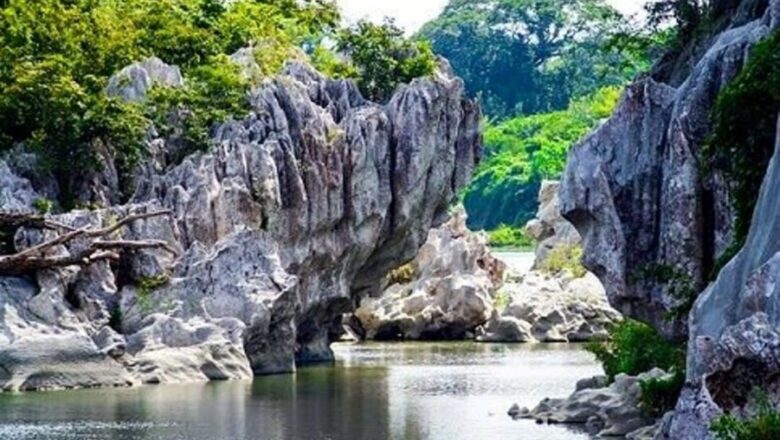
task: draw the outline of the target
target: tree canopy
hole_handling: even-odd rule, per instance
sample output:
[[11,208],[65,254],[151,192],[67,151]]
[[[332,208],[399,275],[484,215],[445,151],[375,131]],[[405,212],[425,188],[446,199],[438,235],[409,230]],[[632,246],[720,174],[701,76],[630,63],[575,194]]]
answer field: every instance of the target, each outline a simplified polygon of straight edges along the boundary
[[457,72],[463,77],[470,92],[481,97],[487,115],[500,118],[565,109],[571,99],[589,94],[602,87],[623,84],[638,71],[648,67],[647,57],[636,51],[627,51],[621,46],[607,44],[612,37],[627,30],[628,24],[621,14],[600,0],[452,0],[438,18],[426,24],[420,32],[420,37],[430,40],[434,51],[448,58]]

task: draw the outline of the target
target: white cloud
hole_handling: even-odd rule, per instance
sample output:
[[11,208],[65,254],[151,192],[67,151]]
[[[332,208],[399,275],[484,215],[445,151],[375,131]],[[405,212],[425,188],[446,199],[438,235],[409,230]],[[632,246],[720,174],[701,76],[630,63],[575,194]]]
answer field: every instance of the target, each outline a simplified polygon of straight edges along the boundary
[[[337,0],[348,23],[353,23],[361,19],[366,19],[376,22],[380,22],[386,17],[391,17],[395,19],[398,25],[405,29],[408,33],[414,33],[425,23],[439,15],[449,0]],[[606,0],[617,9],[629,15],[642,11],[642,5],[648,0]]]

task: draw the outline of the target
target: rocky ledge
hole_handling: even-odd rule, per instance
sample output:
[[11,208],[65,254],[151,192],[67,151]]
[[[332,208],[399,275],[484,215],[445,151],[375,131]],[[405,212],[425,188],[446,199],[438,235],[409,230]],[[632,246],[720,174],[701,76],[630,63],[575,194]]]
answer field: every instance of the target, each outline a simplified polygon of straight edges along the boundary
[[[21,252],[56,236],[59,230],[111,229],[111,241],[155,240],[160,249],[128,249],[63,268],[0,276],[0,390],[26,390],[248,378],[255,374],[292,372],[297,362],[331,360],[329,343],[341,333],[341,314],[350,311],[356,298],[377,290],[383,275],[416,255],[432,228],[447,221],[450,203],[469,178],[481,152],[478,105],[464,98],[464,86],[443,61],[436,74],[401,87],[386,106],[364,101],[353,82],[326,79],[304,64],[290,64],[279,77],[267,81],[251,93],[252,113],[244,120],[227,122],[215,130],[211,151],[192,154],[179,163],[167,162],[176,150],[175,140],[151,137],[148,145],[152,157],[137,170],[134,194],[128,204],[115,204],[121,198],[110,156],[98,174],[83,173],[84,186],[91,195],[102,194],[104,209],[82,210],[45,217],[47,229],[33,224],[15,230],[11,251]],[[37,199],[58,196],[48,177],[23,168],[15,156],[0,165],[0,213],[28,212]],[[126,68],[110,92],[129,99],[142,99],[149,87],[175,86],[182,81],[177,69],[152,60]],[[76,238],[48,249],[45,256],[67,258],[106,244],[81,231]],[[135,220],[117,226],[118,218]]]

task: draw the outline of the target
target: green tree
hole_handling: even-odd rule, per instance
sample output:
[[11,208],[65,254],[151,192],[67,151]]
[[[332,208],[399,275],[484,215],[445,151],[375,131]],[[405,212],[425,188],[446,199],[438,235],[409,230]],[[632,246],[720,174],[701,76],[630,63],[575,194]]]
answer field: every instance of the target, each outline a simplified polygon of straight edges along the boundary
[[574,101],[567,110],[510,119],[497,125],[489,125],[485,131],[485,157],[464,197],[464,204],[469,214],[469,226],[474,229],[494,229],[501,225],[520,226],[535,216],[538,204],[537,199],[542,180],[559,178],[564,168],[569,149],[601,120],[611,115],[620,95],[620,89],[609,86],[588,97]]
[[502,117],[564,109],[572,98],[589,94],[604,86],[623,84],[647,64],[639,54],[616,50],[605,46],[611,36],[629,26],[620,14],[600,0],[452,0],[439,17],[425,25],[419,35],[431,41],[434,51],[448,58],[457,72],[463,77],[470,92],[481,97],[487,114],[493,117]]
[[392,95],[398,84],[410,82],[414,78],[429,75],[436,69],[436,60],[428,43],[411,41],[405,38],[403,31],[390,20],[380,25],[363,21],[352,27],[344,30],[339,34],[337,47],[340,51],[349,56],[358,73],[358,85],[367,98],[379,102],[384,102]]

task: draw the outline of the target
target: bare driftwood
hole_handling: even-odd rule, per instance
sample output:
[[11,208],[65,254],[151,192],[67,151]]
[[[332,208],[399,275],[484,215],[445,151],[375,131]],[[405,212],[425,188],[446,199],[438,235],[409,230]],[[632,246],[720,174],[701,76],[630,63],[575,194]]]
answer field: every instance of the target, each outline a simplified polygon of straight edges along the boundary
[[[155,240],[107,240],[103,238],[136,221],[171,214],[169,210],[146,213],[131,214],[121,219],[114,225],[103,228],[86,227],[75,228],[47,219],[43,216],[13,213],[0,213],[0,226],[11,227],[29,226],[52,230],[63,231],[62,234],[12,255],[0,255],[0,274],[21,274],[43,269],[76,265],[85,266],[101,260],[119,260],[119,250],[163,249],[177,256],[178,251],[165,241]],[[59,256],[45,255],[54,247],[67,244],[79,238],[94,239],[82,250]]]

